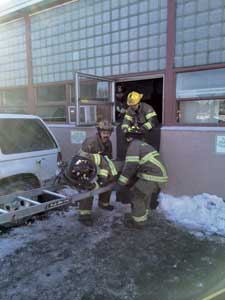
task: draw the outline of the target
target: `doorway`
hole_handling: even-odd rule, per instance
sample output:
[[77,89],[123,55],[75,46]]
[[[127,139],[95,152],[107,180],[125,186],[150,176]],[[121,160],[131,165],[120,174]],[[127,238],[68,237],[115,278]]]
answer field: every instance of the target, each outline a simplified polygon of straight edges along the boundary
[[[127,96],[130,92],[135,91],[144,95],[141,101],[146,103],[152,106],[156,113],[158,118],[159,125],[153,129],[149,132],[148,141],[156,150],[160,150],[160,130],[163,119],[163,78],[152,78],[150,79],[146,79],[127,81],[116,82],[116,106],[117,108],[117,104],[123,102],[122,107],[127,108],[126,104],[126,100]],[[117,128],[117,158],[123,160],[126,152],[126,143],[123,135],[121,131],[121,125],[123,118],[120,113],[116,110],[116,121],[118,125]]]
[[[159,123],[161,124],[162,122],[162,113],[163,91],[163,78],[153,78],[155,79],[138,80],[134,81],[116,82],[116,91],[118,91],[119,85],[122,89],[123,96],[122,101],[126,101],[126,97],[130,92],[135,91],[143,94],[143,97],[141,101],[146,103],[152,106],[155,111],[156,111]],[[118,121],[118,116],[116,116],[116,121]]]

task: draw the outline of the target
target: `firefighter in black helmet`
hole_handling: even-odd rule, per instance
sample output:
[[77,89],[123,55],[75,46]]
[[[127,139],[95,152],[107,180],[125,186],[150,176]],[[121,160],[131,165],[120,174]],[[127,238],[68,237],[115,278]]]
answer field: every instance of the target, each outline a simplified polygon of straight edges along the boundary
[[[82,145],[81,150],[86,153],[102,155],[110,159],[112,158],[112,144],[110,140],[110,137],[112,133],[113,129],[112,123],[107,120],[102,120],[96,125],[97,131],[96,135],[86,138]],[[79,221],[86,225],[92,225],[93,222],[91,214],[93,199],[92,197],[84,200],[80,202],[79,209]],[[111,211],[114,207],[110,203],[110,198],[111,192],[106,192],[99,195],[98,206],[103,209]]]
[[97,166],[91,158],[86,157],[79,155],[75,155],[66,167],[64,175],[67,181],[71,184],[79,191],[83,191],[91,190],[95,188],[96,188],[97,176]]

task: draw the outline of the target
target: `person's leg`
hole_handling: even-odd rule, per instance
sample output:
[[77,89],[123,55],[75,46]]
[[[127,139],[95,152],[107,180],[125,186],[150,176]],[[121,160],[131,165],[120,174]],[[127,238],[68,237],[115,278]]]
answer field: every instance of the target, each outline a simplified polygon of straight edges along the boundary
[[80,201],[79,206],[79,215],[78,220],[83,224],[87,226],[91,226],[93,225],[92,210],[93,201],[93,197],[89,197],[89,198],[84,199]]
[[99,195],[98,206],[103,209],[111,211],[115,208],[114,207],[113,205],[110,205],[110,201],[111,191],[108,191]]
[[128,204],[131,203],[131,199],[132,195],[131,196],[131,191],[132,185],[133,187],[137,180],[137,178],[136,177],[129,179],[129,185],[125,186],[122,190],[116,193],[116,201],[120,202],[124,204]]
[[[140,178],[131,189],[130,193],[131,197],[131,217],[129,218],[125,218],[125,224],[127,227],[141,229],[145,224],[147,220],[147,216],[148,216],[146,208],[147,198],[146,194],[144,193],[142,189],[140,189],[139,184]],[[143,186],[143,185],[144,184],[140,185]]]
[[132,200],[131,198],[132,206],[132,212],[131,217],[132,215],[133,223],[139,227],[144,226],[148,218],[150,207],[150,203],[151,197],[153,192],[157,191],[158,187],[158,183],[148,181],[141,179],[140,178],[132,188],[131,190]]

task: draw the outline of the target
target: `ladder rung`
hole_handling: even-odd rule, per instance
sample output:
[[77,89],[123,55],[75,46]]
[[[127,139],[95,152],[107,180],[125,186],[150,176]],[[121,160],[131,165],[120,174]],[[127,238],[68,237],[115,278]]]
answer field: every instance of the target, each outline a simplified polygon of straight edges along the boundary
[[0,208],[0,213],[8,213],[8,211],[1,209]]
[[43,190],[44,193],[55,196],[62,198],[66,198],[66,196],[62,194],[57,193],[47,190]]
[[28,198],[21,196],[16,197],[21,200],[23,200],[30,203],[37,205],[40,204],[40,203],[29,198]]

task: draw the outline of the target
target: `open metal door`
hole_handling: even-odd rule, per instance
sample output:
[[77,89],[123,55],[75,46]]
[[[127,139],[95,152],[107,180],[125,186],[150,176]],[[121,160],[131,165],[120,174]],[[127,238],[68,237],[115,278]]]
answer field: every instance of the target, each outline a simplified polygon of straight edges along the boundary
[[75,107],[76,117],[75,123],[77,126],[88,125],[93,125],[101,119],[107,119],[115,123],[115,82],[107,78],[88,74],[77,72],[75,74]]

